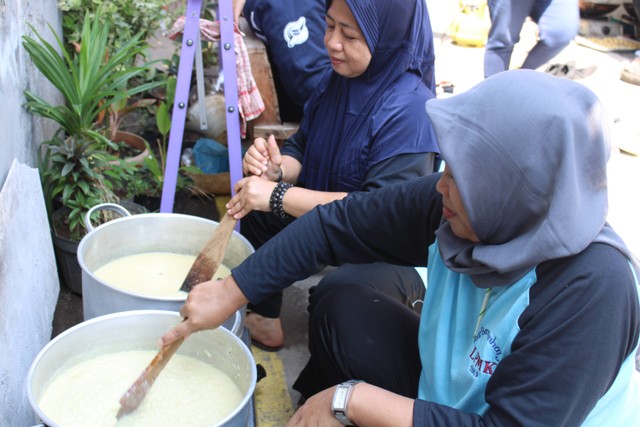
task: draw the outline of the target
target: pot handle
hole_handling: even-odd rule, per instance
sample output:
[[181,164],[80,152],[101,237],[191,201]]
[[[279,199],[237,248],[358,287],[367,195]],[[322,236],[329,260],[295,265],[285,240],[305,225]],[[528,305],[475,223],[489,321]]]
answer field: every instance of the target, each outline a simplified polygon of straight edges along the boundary
[[124,217],[127,216],[133,216],[127,209],[120,205],[113,203],[104,203],[96,205],[89,209],[85,215],[84,222],[86,228],[88,232],[92,231],[94,228],[91,222],[91,215],[95,212],[105,210],[110,210],[115,212],[119,214]]

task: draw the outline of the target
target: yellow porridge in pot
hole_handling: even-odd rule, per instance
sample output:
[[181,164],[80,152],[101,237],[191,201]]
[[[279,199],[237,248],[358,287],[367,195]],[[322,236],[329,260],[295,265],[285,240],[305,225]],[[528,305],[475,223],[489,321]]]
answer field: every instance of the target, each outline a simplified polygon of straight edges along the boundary
[[[148,296],[161,297],[173,297],[186,295],[179,290],[196,257],[197,256],[165,252],[148,252],[119,258],[104,265],[94,271],[95,276],[104,282],[127,291]],[[215,273],[213,278],[221,278],[230,274],[230,269],[222,264]]]
[[205,362],[190,356],[175,354],[160,374],[137,410],[117,421],[116,416],[120,406],[118,401],[157,353],[148,349],[116,352],[97,356],[59,370],[45,386],[38,403],[43,412],[60,426],[69,427],[94,427],[161,426],[204,427],[216,424],[232,413],[242,401],[243,395],[235,383],[224,372]]

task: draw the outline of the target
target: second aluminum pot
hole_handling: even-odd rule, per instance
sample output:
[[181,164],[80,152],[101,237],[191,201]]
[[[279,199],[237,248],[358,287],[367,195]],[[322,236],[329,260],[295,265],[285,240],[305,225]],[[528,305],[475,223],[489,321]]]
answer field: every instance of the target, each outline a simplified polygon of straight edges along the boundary
[[[117,313],[98,317],[81,323],[65,331],[56,337],[41,350],[32,363],[27,376],[26,392],[30,404],[35,414],[35,421],[51,427],[61,427],[47,416],[39,405],[40,397],[49,381],[62,366],[112,352],[136,350],[157,350],[157,339],[181,321],[179,314],[172,311],[142,310]],[[211,427],[246,427],[251,421],[251,405],[257,379],[256,364],[250,350],[239,338],[226,329],[218,328],[198,332],[190,335],[180,347],[178,353],[193,357],[219,369],[229,376],[238,387],[243,395],[243,399],[236,409],[223,420]],[[91,426],[93,420],[87,420],[85,425]]]
[[[149,252],[170,252],[197,256],[219,223],[207,219],[188,215],[169,213],[151,213],[122,217],[105,223],[91,230],[80,242],[77,254],[82,276],[83,316],[85,320],[111,313],[142,309],[178,311],[184,303],[184,298],[156,297],[134,293],[113,286],[97,278],[93,273],[100,267],[109,262],[119,258]],[[227,248],[223,262],[230,269],[238,265],[254,251],[252,245],[238,232],[234,231]],[[223,326],[239,336],[242,334],[244,319],[244,308],[226,321]]]

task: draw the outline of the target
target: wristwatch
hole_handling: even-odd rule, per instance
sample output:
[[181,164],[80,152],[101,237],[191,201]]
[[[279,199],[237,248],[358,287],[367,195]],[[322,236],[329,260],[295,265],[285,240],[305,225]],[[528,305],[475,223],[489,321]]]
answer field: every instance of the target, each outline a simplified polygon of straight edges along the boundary
[[334,393],[331,406],[332,413],[339,422],[346,426],[351,426],[353,425],[347,416],[347,409],[352,391],[355,385],[364,381],[358,380],[349,380],[338,385]]

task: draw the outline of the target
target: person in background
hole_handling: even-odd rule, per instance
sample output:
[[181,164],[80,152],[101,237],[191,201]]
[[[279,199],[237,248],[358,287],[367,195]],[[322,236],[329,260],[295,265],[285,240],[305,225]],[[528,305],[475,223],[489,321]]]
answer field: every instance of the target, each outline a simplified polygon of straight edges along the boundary
[[525,60],[520,68],[529,69],[535,69],[545,64],[565,48],[578,33],[579,25],[579,13],[578,0],[487,0],[491,21],[484,59],[484,74],[486,78],[509,68],[514,47],[519,41],[521,29],[528,16],[538,25],[538,39],[536,44],[528,53]]
[[[305,106],[303,119],[297,132],[285,142],[281,151],[274,138],[257,138],[244,156],[243,171],[246,176],[235,185],[236,194],[227,205],[229,212],[241,221],[241,232],[256,249],[294,220],[318,205],[341,199],[351,192],[365,191],[408,179],[433,173],[438,149],[431,124],[423,112],[425,102],[434,96],[434,60],[433,37],[426,5],[423,0],[335,0],[327,2],[325,44],[333,69],[325,74]],[[346,266],[330,274],[323,285],[347,275],[367,286],[383,286],[404,303],[411,305],[423,298],[424,284],[414,268],[380,264],[365,266]],[[278,350],[285,340],[280,320],[283,293],[277,293],[257,304],[249,305],[245,323],[251,332],[254,344],[266,350]]]
[[301,119],[304,104],[318,84],[324,73],[331,70],[331,63],[324,46],[325,18],[326,9],[324,0],[233,0],[233,7],[236,23],[240,15],[244,16],[254,34],[265,43],[274,79],[280,115],[282,121],[298,123]]
[[640,374],[633,363],[640,335],[639,263],[607,221],[607,161],[610,154],[609,133],[603,107],[593,92],[579,83],[530,70],[512,70],[492,76],[460,95],[427,101],[426,111],[435,129],[446,166],[443,172],[352,195],[316,208],[294,222],[239,265],[225,279],[196,284],[179,313],[186,319],[162,337],[163,345],[202,329],[216,327],[248,301],[256,302],[327,265],[380,261],[406,265],[428,265],[428,285],[421,316],[379,291],[346,283],[312,295],[309,329],[310,360],[293,386],[307,399],[290,420],[287,426],[489,426],[633,426],[640,420]]

